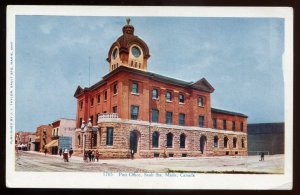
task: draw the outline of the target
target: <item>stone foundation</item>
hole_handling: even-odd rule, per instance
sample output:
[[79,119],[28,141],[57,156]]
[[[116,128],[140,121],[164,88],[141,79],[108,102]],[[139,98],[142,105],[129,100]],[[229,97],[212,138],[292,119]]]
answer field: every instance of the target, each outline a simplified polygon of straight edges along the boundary
[[[116,121],[111,121],[98,123],[97,131],[93,133],[96,134],[97,138],[95,138],[96,143],[92,143],[91,140],[92,131],[90,127],[85,133],[86,137],[85,146],[85,150],[98,150],[100,153],[100,158],[130,158],[130,132],[136,132],[137,137],[135,158],[154,158],[156,157],[161,158],[166,156],[169,157],[194,157],[217,156],[223,156],[227,155],[234,156],[247,156],[247,134],[242,132],[228,131],[196,127],[189,127],[170,125],[163,125],[151,123],[135,121],[122,121],[118,120]],[[107,127],[113,127],[113,143],[110,147],[106,144],[107,134]],[[75,143],[76,146],[74,151],[75,155],[82,155],[83,144],[82,138],[81,140],[77,139]],[[152,147],[152,134],[156,131],[159,133],[158,145],[157,149]],[[172,147],[166,147],[167,143],[167,133],[173,133],[173,142]],[[185,147],[180,149],[180,136],[183,132],[185,136]],[[200,139],[202,136],[204,141],[203,154],[200,149]],[[79,128],[76,132],[76,137],[83,137],[83,133]],[[214,147],[214,137],[218,136],[218,146]],[[227,148],[224,147],[224,137],[228,137]],[[233,146],[233,140],[235,137],[237,141],[235,149]],[[244,147],[242,147],[242,138],[244,141]]]

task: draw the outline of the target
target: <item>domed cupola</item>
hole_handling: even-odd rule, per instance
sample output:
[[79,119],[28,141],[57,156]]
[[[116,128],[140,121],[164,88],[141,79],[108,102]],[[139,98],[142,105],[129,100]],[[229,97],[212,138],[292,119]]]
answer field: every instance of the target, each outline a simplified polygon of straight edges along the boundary
[[120,66],[127,66],[133,68],[142,70],[147,71],[147,60],[150,56],[149,51],[149,49],[146,43],[141,39],[137,36],[134,35],[134,27],[130,24],[130,20],[131,19],[127,18],[127,24],[122,28],[123,34],[123,35],[118,38],[112,45],[109,50],[108,55],[107,61],[109,62],[109,70],[112,71]]

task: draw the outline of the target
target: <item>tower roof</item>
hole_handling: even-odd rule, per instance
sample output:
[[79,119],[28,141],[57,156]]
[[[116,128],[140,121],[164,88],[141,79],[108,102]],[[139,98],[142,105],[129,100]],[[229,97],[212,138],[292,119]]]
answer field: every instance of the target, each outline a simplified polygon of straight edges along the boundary
[[144,54],[144,58],[148,59],[150,57],[149,50],[149,49],[146,43],[141,39],[137,36],[134,35],[134,26],[130,25],[130,19],[127,19],[127,23],[122,29],[123,33],[112,45],[109,50],[108,55],[107,61],[110,62],[111,60],[111,53],[115,46],[119,47],[119,52],[122,53],[129,53],[130,46],[133,44],[135,44],[139,45],[142,49]]

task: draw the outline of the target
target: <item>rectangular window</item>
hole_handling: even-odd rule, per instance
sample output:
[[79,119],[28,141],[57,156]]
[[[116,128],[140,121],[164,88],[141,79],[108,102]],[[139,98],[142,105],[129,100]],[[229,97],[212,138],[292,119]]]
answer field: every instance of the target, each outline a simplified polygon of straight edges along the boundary
[[81,129],[82,122],[82,118],[80,118],[79,121],[79,126]]
[[138,83],[132,83],[132,93],[138,94]]
[[223,128],[225,131],[227,127],[226,123],[226,120],[223,120]]
[[154,109],[153,108],[151,114],[152,112],[152,122],[158,123],[158,110]]
[[113,93],[116,94],[117,94],[118,90],[117,89],[117,84],[116,82],[113,86]]
[[91,106],[95,105],[94,104],[94,98],[91,98],[90,102],[91,100]]
[[106,145],[111,146],[113,145],[113,128],[111,127],[107,127],[106,143]]
[[199,124],[199,127],[204,127],[204,116],[199,116],[199,120],[198,118],[199,122],[198,120]]
[[204,98],[202,97],[198,97],[198,106],[203,107],[204,103]]
[[100,103],[100,94],[98,94],[97,97],[97,103]]
[[117,113],[117,106],[114,106],[113,109],[113,113]]
[[185,114],[181,113],[179,115],[179,124],[180,126],[184,126],[185,124]]
[[94,115],[90,116],[91,121],[92,125],[94,125],[93,116]]
[[83,106],[83,101],[80,101],[79,105],[80,103],[80,110],[82,110]]
[[216,129],[217,129],[217,119],[215,118],[213,118],[213,128]]
[[158,89],[153,89],[152,92],[152,99],[158,99]]
[[184,95],[183,94],[179,94],[179,101],[180,103],[184,103]]
[[166,124],[172,124],[172,112],[166,112]]
[[243,122],[241,122],[240,125],[240,130],[243,131]]
[[133,120],[137,120],[138,118],[139,107],[137,106],[132,105],[131,108],[131,119]]
[[235,130],[235,121],[232,121],[232,130]]
[[167,93],[166,91],[166,100],[168,101],[172,101],[172,93],[168,91]]
[[104,101],[108,100],[107,99],[107,90],[105,90],[104,93]]

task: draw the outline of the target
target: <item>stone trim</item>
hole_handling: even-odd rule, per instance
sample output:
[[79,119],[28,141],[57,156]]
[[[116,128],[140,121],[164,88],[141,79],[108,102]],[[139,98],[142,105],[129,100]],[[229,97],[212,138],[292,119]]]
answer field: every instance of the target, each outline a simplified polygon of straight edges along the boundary
[[98,124],[101,123],[119,123],[130,124],[148,126],[162,128],[174,129],[181,130],[201,131],[207,132],[220,133],[235,135],[247,135],[247,133],[243,132],[239,132],[226,130],[218,129],[206,128],[202,128],[194,126],[187,126],[171,125],[159,123],[152,123],[147,121],[131,120],[126,120],[119,118],[101,118],[103,119],[98,119]]

